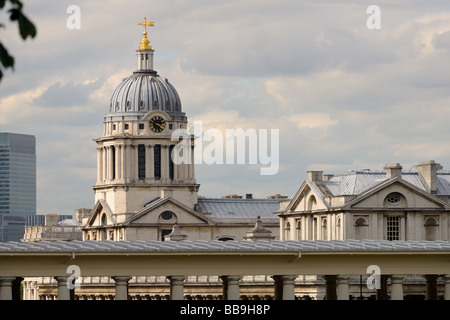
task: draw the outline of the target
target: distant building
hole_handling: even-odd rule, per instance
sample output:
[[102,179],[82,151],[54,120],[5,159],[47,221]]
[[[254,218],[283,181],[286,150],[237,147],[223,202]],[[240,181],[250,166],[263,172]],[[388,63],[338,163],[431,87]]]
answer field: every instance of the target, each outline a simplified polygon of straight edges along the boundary
[[70,215],[45,214],[47,215],[42,215],[28,216],[27,223],[22,241],[26,242],[47,241],[64,240],[68,241],[73,240],[82,240],[82,233],[80,227],[80,223]]
[[0,132],[0,241],[4,242],[9,241],[19,241],[23,237],[26,220],[27,215],[36,215],[36,146],[35,137],[30,135]]

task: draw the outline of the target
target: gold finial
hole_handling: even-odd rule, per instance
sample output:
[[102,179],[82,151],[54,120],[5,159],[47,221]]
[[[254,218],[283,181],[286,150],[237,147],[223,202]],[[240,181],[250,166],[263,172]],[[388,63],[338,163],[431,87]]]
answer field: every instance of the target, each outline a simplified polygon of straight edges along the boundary
[[149,27],[154,26],[155,21],[148,21],[147,22],[146,17],[144,17],[144,22],[138,23],[138,25],[140,25],[144,26],[143,38],[142,39],[140,43],[141,43],[141,46],[138,48],[142,50],[145,49],[151,49],[153,48],[149,45],[150,41],[147,38],[147,34],[146,27]]

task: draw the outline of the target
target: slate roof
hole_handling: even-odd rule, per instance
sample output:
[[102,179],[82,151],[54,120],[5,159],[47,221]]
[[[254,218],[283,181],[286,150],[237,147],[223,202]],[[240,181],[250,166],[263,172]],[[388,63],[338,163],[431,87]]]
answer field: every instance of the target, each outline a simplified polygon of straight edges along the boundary
[[[373,188],[387,180],[385,171],[376,171],[363,169],[365,170],[353,170],[334,175],[334,177],[330,180],[321,182],[330,192],[332,196],[349,195],[358,195],[368,190]],[[450,195],[450,171],[438,171],[437,176],[437,195]],[[402,179],[425,191],[429,192],[427,188],[427,185],[417,170],[412,170],[408,171],[402,171]]]
[[279,201],[284,199],[246,199],[224,198],[199,198],[198,201],[197,210],[202,213],[211,213],[211,218],[255,218],[259,216],[262,218],[273,218],[280,219],[274,212],[279,210]]
[[191,241],[187,240],[181,241],[87,241],[51,241],[29,242],[8,242],[0,243],[0,254],[27,253],[77,252],[81,253],[98,252],[136,252],[140,253],[175,252],[286,252],[326,252],[331,251],[335,252],[358,251],[370,252],[391,251],[450,251],[450,242],[444,241],[398,241],[376,240],[327,240],[283,241],[279,240],[269,241]]

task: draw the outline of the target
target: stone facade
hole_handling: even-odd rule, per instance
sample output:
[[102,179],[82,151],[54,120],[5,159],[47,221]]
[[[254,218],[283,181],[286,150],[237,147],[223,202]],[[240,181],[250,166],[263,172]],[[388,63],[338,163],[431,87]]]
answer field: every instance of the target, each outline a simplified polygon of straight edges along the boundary
[[308,176],[292,200],[284,201],[278,213],[280,217],[280,240],[329,240],[362,239],[385,240],[450,240],[450,207],[448,200],[450,193],[450,172],[438,170],[441,166],[433,161],[426,161],[417,165],[415,170],[403,171],[400,164],[389,164],[384,167],[385,171],[357,170],[335,175],[323,175],[323,171],[309,171]]

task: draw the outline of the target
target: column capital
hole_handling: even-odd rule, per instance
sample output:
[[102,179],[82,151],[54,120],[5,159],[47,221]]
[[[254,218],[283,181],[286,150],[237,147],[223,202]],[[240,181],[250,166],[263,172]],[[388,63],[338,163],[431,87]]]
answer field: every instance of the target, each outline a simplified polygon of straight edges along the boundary
[[117,284],[127,284],[128,282],[131,278],[131,276],[113,276],[111,277],[115,282]]
[[11,282],[15,280],[17,278],[14,276],[0,276],[0,282]]
[[179,284],[184,282],[185,278],[185,276],[181,275],[176,275],[174,276],[167,276],[167,277],[171,282]]
[[242,278],[242,276],[238,275],[227,275],[225,276],[220,276],[221,280],[225,282],[225,281],[229,283],[230,284],[239,282]]
[[390,276],[391,282],[392,283],[396,283],[398,284],[403,283],[404,275],[392,275]]
[[58,283],[59,284],[63,284],[67,283],[67,281],[69,277],[67,276],[55,276],[54,278]]

